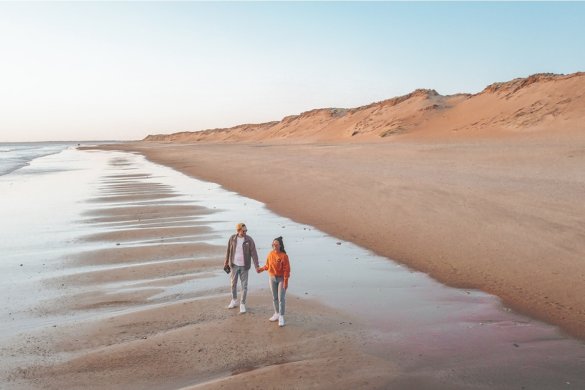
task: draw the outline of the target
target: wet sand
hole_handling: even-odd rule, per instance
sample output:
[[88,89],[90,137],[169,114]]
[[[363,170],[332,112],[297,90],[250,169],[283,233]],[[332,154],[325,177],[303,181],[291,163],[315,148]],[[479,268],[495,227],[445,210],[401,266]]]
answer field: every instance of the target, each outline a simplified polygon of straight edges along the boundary
[[[20,334],[19,339],[1,349],[12,359],[5,361],[0,373],[7,372],[5,383],[14,389],[87,389],[306,388],[410,388],[425,389],[550,388],[585,385],[581,374],[585,363],[585,350],[581,342],[564,336],[554,328],[510,312],[494,298],[475,291],[448,289],[419,274],[368,254],[346,242],[327,237],[309,227],[267,215],[244,199],[226,199],[222,205],[213,193],[206,202],[188,202],[176,189],[152,184],[157,175],[127,175],[120,169],[137,161],[131,154],[125,160],[115,153],[110,175],[103,176],[79,224],[87,226],[78,242],[98,245],[93,249],[69,254],[63,260],[65,268],[73,271],[45,281],[45,288],[62,290],[61,296],[41,303],[37,314],[54,320],[41,329]],[[266,243],[278,230],[285,231],[294,265],[287,305],[287,326],[280,328],[266,320],[273,313],[264,275],[251,275],[247,314],[225,309],[229,298],[226,275],[218,269],[225,251],[224,243],[229,231],[218,230],[216,221],[232,230],[234,215],[226,222],[220,210],[233,202],[254,232],[261,254],[267,251]]]
[[[209,224],[199,219],[204,215],[209,216],[215,212],[202,206],[167,200],[178,195],[173,189],[144,183],[150,176],[119,173],[102,177],[96,196],[86,200],[92,207],[78,223],[101,232],[85,234],[78,241],[101,243],[100,248],[72,254],[63,259],[66,268],[82,267],[88,271],[75,271],[43,282],[46,289],[59,289],[63,292],[58,299],[43,300],[34,311],[53,325],[22,333],[11,344],[2,346],[3,353],[10,357],[0,367],[1,383],[13,389],[65,389],[88,388],[104,389],[251,388],[268,383],[276,383],[278,388],[328,387],[334,385],[349,388],[380,388],[399,372],[391,362],[366,352],[363,346],[370,338],[351,316],[326,307],[307,297],[290,295],[288,303],[290,325],[283,329],[266,320],[272,313],[270,297],[265,288],[252,290],[248,296],[249,308],[245,315],[227,309],[228,292],[226,275],[220,270],[225,248],[208,242],[214,233]],[[218,277],[219,271],[222,283],[210,283],[211,287],[179,294],[164,293],[169,286]],[[112,170],[127,165],[124,160],[114,159]]]

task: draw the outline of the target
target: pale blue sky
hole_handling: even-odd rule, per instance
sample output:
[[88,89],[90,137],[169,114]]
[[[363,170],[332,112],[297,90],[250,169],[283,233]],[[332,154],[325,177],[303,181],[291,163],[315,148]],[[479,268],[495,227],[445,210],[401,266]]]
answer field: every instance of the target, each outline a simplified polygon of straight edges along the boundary
[[0,141],[139,139],[151,133],[167,133],[272,121],[310,109],[328,107],[354,107],[408,93],[417,88],[432,88],[445,95],[461,92],[477,93],[490,83],[542,72],[569,73],[585,70],[585,3],[527,2],[371,3],[333,2],[241,2],[233,3],[167,2],[0,3]]

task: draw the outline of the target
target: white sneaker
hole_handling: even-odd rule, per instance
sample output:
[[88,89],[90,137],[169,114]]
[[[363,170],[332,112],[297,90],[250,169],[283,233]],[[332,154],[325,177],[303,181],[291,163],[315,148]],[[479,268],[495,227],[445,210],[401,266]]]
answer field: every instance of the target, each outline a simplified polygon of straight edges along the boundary
[[274,322],[278,320],[279,318],[279,313],[274,313],[269,319],[269,321]]
[[243,304],[240,304],[240,313],[246,313],[246,309],[245,304],[241,303]]
[[284,316],[280,315],[278,317],[278,323],[280,327],[283,327],[285,324]]
[[235,308],[238,302],[236,301],[238,300],[232,299],[229,305],[228,304],[228,309],[230,309]]

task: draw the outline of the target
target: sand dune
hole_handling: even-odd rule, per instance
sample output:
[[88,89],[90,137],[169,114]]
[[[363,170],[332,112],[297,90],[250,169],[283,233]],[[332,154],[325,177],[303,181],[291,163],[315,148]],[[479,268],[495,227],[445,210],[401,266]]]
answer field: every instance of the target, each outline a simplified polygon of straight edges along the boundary
[[274,142],[283,141],[300,143],[322,141],[378,141],[415,136],[484,136],[542,131],[576,130],[585,120],[585,73],[581,72],[568,75],[538,74],[501,83],[491,84],[478,94],[462,94],[443,96],[433,90],[420,89],[406,95],[356,108],[329,108],[317,109],[286,117],[280,121],[257,124],[245,124],[229,128],[168,134],[150,135],[144,141],[192,143],[190,142]]

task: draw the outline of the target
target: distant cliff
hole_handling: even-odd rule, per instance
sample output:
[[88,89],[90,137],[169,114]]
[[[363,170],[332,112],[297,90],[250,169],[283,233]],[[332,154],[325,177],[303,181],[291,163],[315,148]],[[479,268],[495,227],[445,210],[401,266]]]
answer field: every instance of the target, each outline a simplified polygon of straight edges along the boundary
[[374,141],[419,134],[450,136],[466,134],[485,135],[498,131],[502,132],[550,131],[561,128],[585,129],[585,72],[581,72],[568,75],[538,74],[505,82],[491,84],[478,94],[462,94],[443,96],[433,90],[419,89],[409,94],[355,108],[329,108],[315,109],[296,115],[288,116],[279,121],[256,124],[245,124],[227,128],[153,135],[147,136],[143,141],[172,142],[235,142],[284,141],[301,142],[324,141],[350,141],[355,140]]

